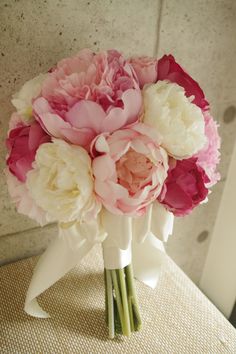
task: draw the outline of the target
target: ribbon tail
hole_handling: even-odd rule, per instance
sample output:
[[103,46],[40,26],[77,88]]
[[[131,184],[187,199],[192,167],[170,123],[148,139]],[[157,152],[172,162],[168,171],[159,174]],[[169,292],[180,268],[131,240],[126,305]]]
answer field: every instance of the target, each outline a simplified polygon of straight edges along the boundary
[[156,237],[165,242],[167,242],[170,235],[172,235],[173,231],[174,219],[174,214],[169,211],[161,204],[157,201],[155,201],[152,206],[151,227],[151,231]]
[[132,257],[134,273],[136,278],[152,288],[156,287],[159,280],[161,269],[165,262],[166,258],[166,254],[164,244],[168,239],[169,235],[172,234],[174,218],[173,214],[166,210],[159,202],[155,201],[149,208],[144,216],[133,220],[133,230],[132,253]]
[[71,234],[68,233],[64,238],[60,233],[57,237],[49,246],[36,265],[34,272],[27,294],[24,309],[29,315],[42,318],[50,317],[39,305],[36,298],[56,282],[81,261],[92,248],[95,243],[92,243],[85,239],[78,244],[78,240],[73,233]]
[[140,243],[134,241],[132,244],[132,260],[135,278],[144,283],[150,287],[154,289],[158,283],[161,267],[163,265],[165,258],[165,249],[162,241],[158,240],[150,231],[146,237],[144,241]]

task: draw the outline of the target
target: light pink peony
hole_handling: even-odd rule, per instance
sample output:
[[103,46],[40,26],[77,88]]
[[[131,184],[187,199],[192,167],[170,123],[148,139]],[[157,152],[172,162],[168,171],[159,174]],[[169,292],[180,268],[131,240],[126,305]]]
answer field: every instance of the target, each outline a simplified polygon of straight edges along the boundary
[[205,172],[197,163],[197,158],[189,158],[191,159],[178,160],[170,159],[170,165],[167,178],[165,182],[164,187],[158,199],[160,203],[161,203],[176,216],[184,216],[188,214],[201,202],[206,198],[208,193],[208,189],[206,185],[209,181],[209,180]]
[[187,97],[194,96],[193,102],[203,110],[207,109],[209,105],[205,98],[204,94],[198,83],[175,61],[175,58],[171,55],[165,55],[160,59],[158,61],[157,72],[158,72],[157,76],[157,80],[168,80],[173,83],[175,83],[184,88],[186,93]]
[[9,153],[7,160],[7,164],[11,173],[17,177],[20,182],[25,182],[27,173],[32,167],[32,162],[34,161],[35,155],[37,150],[40,145],[51,140],[50,136],[47,135],[38,122],[35,122],[31,125],[25,125],[25,123],[18,121],[15,115],[11,120],[11,124],[16,127],[9,131],[8,137],[6,140],[6,145],[8,149]]
[[146,206],[156,199],[160,192],[167,174],[168,164],[168,158],[166,152],[158,144],[158,137],[153,137],[153,132],[149,127],[142,124],[138,124],[129,129],[119,130],[109,135],[101,135],[95,140],[93,148],[93,154],[95,157],[92,164],[95,181],[95,191],[99,199],[110,212],[115,214],[136,215],[142,215],[146,210]]
[[7,168],[5,172],[8,189],[10,195],[12,199],[16,206],[18,212],[29,217],[37,222],[42,226],[53,220],[48,219],[48,215],[37,205],[30,195],[30,194],[25,183],[20,182]]
[[94,137],[103,132],[111,132],[133,123],[136,121],[142,106],[142,98],[135,74],[132,67],[123,57],[119,52],[112,50],[95,54],[87,48],[74,57],[65,59],[59,62],[57,66],[48,76],[43,85],[41,94],[35,101],[33,105],[35,116],[42,126],[50,135],[87,148]]
[[220,153],[219,148],[220,150],[221,141],[220,137],[218,133],[218,125],[211,116],[209,112],[204,113],[205,123],[205,134],[207,138],[207,142],[203,149],[198,152],[195,156],[197,160],[198,165],[204,169],[210,180],[207,186],[211,187],[219,181],[220,175],[216,170],[218,164],[220,160]]
[[9,123],[9,127],[8,134],[9,136],[10,131],[16,128],[17,127],[19,127],[23,125],[21,124],[25,124],[22,119],[21,115],[16,112],[13,112],[10,118]]
[[144,57],[135,57],[130,59],[129,62],[132,66],[138,78],[140,89],[141,87],[142,89],[145,84],[155,83],[157,80],[157,59],[146,56],[142,56]]

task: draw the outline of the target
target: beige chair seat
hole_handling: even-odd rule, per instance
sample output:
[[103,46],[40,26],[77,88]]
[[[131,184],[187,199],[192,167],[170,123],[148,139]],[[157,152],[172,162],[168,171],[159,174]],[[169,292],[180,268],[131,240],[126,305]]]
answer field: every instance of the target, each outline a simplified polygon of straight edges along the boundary
[[167,266],[162,271],[159,285],[155,291],[137,281],[137,289],[143,320],[143,329],[138,333],[133,334],[131,338],[118,337],[114,340],[109,340],[104,318],[104,291],[102,259],[100,249],[95,247],[81,264],[43,294],[40,298],[40,305],[52,315],[50,319],[36,319],[25,314],[23,310],[25,296],[37,258],[35,257],[14,263],[0,268],[0,353],[54,353],[112,353],[171,353],[195,353],[199,354],[206,353],[218,354],[229,353],[236,353],[236,331],[215,307],[171,260],[167,261]]

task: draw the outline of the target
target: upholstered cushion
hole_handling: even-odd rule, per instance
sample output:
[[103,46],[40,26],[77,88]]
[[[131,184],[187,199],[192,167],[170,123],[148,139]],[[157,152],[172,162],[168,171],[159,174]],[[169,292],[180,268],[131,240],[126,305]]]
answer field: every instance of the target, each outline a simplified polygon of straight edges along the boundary
[[7,353],[102,353],[166,353],[195,353],[199,354],[206,353],[236,353],[236,331],[223,316],[175,264],[171,260],[167,260],[167,265],[163,268],[159,284],[155,291],[137,281],[137,290],[142,314],[143,324],[142,330],[138,333],[133,334],[131,338],[118,337],[114,340],[109,340],[104,318],[104,299],[103,266],[100,248],[96,246],[84,261],[40,297],[40,303],[44,309],[50,313],[51,319],[36,319],[25,314],[23,310],[25,296],[37,258],[30,258],[0,268],[0,353]]

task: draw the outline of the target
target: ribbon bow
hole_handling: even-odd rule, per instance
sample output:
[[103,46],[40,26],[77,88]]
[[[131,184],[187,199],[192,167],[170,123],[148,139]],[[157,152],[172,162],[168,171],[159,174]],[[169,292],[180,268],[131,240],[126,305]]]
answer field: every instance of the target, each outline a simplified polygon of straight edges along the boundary
[[37,301],[37,297],[56,282],[79,263],[97,243],[102,243],[103,249],[104,265],[106,269],[117,269],[122,268],[130,264],[132,260],[135,277],[147,285],[153,288],[157,285],[161,266],[164,261],[165,250],[163,242],[167,242],[168,236],[172,234],[174,217],[173,214],[168,211],[159,203],[156,200],[148,209],[145,215],[136,218],[114,215],[104,209],[102,210],[99,223],[94,220],[84,223],[76,222],[65,224],[59,224],[59,232],[57,237],[49,246],[37,263],[27,294],[25,304],[25,311],[29,314],[36,317],[45,318],[50,317],[39,305]]

